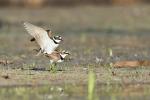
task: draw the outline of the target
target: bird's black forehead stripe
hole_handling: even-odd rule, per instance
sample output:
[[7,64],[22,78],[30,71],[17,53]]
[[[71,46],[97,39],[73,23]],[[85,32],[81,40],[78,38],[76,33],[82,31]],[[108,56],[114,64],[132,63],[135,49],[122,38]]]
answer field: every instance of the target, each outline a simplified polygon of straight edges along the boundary
[[62,37],[60,36],[54,36],[54,39],[57,40],[62,40]]
[[54,40],[56,40],[57,39],[53,38],[52,39],[55,44],[60,44]]

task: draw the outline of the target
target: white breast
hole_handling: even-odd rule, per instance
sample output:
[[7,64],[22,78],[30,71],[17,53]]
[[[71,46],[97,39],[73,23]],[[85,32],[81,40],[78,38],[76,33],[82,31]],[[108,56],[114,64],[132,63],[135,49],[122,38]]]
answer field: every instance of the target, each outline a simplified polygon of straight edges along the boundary
[[42,45],[42,49],[44,52],[45,53],[51,54],[58,46],[60,44],[56,44],[53,42],[54,41],[49,38],[48,40],[45,40],[45,42],[43,46]]

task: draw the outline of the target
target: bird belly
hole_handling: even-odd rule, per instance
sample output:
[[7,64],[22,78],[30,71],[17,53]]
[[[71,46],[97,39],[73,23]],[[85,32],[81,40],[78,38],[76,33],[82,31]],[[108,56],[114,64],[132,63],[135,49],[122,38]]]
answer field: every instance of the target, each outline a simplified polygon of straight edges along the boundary
[[61,60],[56,61],[59,62],[63,62],[63,60],[59,59]]

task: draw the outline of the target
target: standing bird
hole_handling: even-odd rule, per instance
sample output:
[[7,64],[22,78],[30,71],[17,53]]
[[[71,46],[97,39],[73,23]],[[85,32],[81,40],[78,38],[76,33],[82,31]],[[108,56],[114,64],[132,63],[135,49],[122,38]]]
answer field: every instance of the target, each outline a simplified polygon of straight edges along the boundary
[[70,53],[64,50],[60,52],[56,51],[55,51],[50,54],[45,54],[46,58],[47,56],[50,61],[50,65],[49,68],[50,66],[50,71],[54,71],[54,73],[57,69],[56,68],[57,63],[63,62],[64,61],[66,56],[69,55],[70,55]]
[[36,39],[36,41],[40,47],[39,53],[38,54],[42,53],[46,54],[50,54],[55,51],[55,50],[59,45],[62,40],[62,37],[60,36],[56,36],[52,37],[52,32],[49,30],[47,30],[47,31],[42,28],[39,27],[27,22],[24,22],[24,26],[27,31],[33,38],[32,37],[31,41],[35,41]]
[[64,50],[59,52],[57,51],[55,51],[50,54],[45,54],[45,56],[49,58],[51,64],[61,62],[63,62],[66,56],[71,54],[67,51]]

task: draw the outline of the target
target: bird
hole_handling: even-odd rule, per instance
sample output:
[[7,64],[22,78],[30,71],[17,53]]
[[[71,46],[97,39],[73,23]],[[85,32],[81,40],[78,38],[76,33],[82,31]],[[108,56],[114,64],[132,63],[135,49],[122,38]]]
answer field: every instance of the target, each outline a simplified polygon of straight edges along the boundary
[[33,37],[30,41],[33,42],[33,41],[37,42],[37,43],[40,47],[40,49],[35,51],[39,52],[40,50],[40,54],[41,53],[47,57],[48,57],[48,58],[50,61],[51,66],[53,66],[53,63],[55,66],[57,62],[58,63],[63,62],[66,56],[71,54],[69,52],[65,50],[61,51],[58,51],[57,48],[59,45],[61,41],[63,41],[62,37],[60,36],[53,36],[52,38],[52,32],[49,30],[44,30],[44,29],[30,23],[26,22],[24,22],[24,26],[28,33]]
[[45,56],[49,58],[51,64],[55,63],[56,65],[56,63],[60,63],[64,61],[64,60],[67,55],[71,55],[70,54],[68,51],[64,50],[62,51],[55,51],[50,54],[45,54]]
[[24,24],[23,22],[24,26],[28,33],[29,34],[33,37],[30,41],[36,41],[37,43],[40,47],[39,51],[37,55],[41,54],[39,53],[49,54],[53,53],[55,50],[63,40],[61,36],[56,36],[52,37],[52,32],[50,30],[46,30],[42,28],[32,24],[28,22],[24,22]]
[[[71,54],[67,51],[63,50],[64,51],[54,51],[53,53],[49,54],[45,54],[46,57],[50,60],[50,64],[49,68],[51,68],[49,70],[53,72],[57,71],[59,69],[56,68],[57,64],[63,62],[64,61],[66,56]],[[61,71],[61,70],[60,69],[60,71]]]

